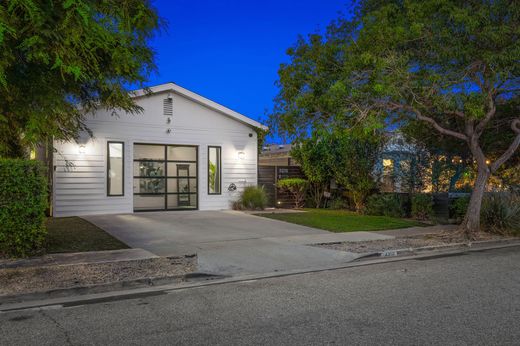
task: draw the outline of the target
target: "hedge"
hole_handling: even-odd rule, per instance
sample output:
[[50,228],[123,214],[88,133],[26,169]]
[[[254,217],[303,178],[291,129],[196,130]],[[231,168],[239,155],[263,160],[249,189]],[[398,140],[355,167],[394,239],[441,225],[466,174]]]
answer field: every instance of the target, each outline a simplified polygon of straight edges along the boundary
[[40,249],[46,236],[45,221],[45,211],[47,207],[47,185],[44,165],[37,161],[14,159],[0,159],[0,256],[10,256],[25,257]]

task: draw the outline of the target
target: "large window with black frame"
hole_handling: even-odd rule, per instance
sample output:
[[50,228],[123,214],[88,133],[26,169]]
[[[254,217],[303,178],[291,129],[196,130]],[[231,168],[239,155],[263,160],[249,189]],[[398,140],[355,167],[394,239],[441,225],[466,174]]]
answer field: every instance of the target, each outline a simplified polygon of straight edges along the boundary
[[197,183],[198,151],[196,146],[143,144],[134,144],[134,180],[133,184],[134,196],[134,211],[159,210],[198,209]]

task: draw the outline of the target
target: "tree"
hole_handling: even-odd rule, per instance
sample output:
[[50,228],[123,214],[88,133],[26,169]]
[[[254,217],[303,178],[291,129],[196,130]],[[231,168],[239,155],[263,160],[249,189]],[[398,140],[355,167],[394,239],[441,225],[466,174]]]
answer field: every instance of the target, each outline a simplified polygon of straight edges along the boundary
[[367,134],[357,134],[345,129],[344,131],[337,131],[332,134],[333,149],[329,158],[330,162],[329,165],[332,169],[336,182],[347,190],[348,194],[354,203],[357,212],[362,212],[364,208],[366,199],[377,186],[377,180],[374,174],[375,165],[380,155],[383,142],[381,135],[376,132]]
[[85,115],[98,108],[120,108],[132,114],[141,110],[133,101],[127,91],[128,85],[141,85],[155,68],[153,51],[148,45],[148,41],[161,26],[162,21],[148,0],[10,0],[0,3],[0,157],[23,157],[30,147],[50,139],[73,140],[81,130],[88,130],[84,123]]
[[471,0],[465,1],[437,0],[402,1],[398,0],[362,0],[352,15],[340,18],[328,27],[326,35],[312,34],[307,40],[300,38],[294,48],[289,49],[290,63],[281,65],[279,72],[280,91],[271,120],[279,131],[297,134],[305,132],[309,127],[360,122],[369,127],[381,127],[393,122],[400,124],[415,121],[439,136],[451,137],[463,143],[476,163],[477,173],[468,209],[461,228],[469,238],[476,238],[480,229],[480,212],[483,194],[491,174],[495,174],[515,153],[520,143],[520,118],[517,112],[506,124],[508,130],[501,130],[490,137],[488,150],[496,154],[496,144],[509,136],[513,137],[503,151],[491,157],[484,150],[482,141],[486,133],[496,131],[497,127],[497,104],[508,104],[519,95],[520,66],[518,62],[520,55],[520,2],[504,0]]
[[309,183],[309,193],[313,201],[316,208],[320,208],[327,187],[333,177],[333,173],[330,164],[330,156],[333,150],[334,143],[330,139],[326,132],[312,134],[311,138],[305,139],[293,146],[291,152],[291,157],[295,159],[299,164]]

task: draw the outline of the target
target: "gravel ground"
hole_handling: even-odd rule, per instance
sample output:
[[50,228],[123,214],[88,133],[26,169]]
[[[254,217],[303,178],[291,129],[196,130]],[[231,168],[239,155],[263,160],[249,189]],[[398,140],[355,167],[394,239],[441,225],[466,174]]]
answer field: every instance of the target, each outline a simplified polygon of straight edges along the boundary
[[79,287],[88,285],[109,283],[154,277],[164,277],[181,275],[195,271],[197,266],[197,257],[180,257],[170,258],[164,257],[141,260],[124,261],[104,263],[33,267],[10,269],[0,269],[0,295],[22,294],[57,289]]
[[[313,246],[321,247],[334,250],[358,253],[366,253],[381,252],[387,250],[395,250],[411,248],[417,248],[429,246],[440,246],[458,243],[463,243],[467,241],[453,232],[444,233],[421,235],[404,237],[400,237],[393,239],[356,242],[343,242],[337,243],[315,244]],[[479,240],[492,240],[505,238],[501,236],[492,234],[483,233],[479,236]]]

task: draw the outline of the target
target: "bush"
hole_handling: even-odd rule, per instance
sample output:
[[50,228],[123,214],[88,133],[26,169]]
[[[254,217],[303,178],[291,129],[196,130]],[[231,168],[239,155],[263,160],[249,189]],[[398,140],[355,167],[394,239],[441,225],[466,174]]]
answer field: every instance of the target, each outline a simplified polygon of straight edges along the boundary
[[459,222],[461,222],[465,215],[468,208],[470,197],[468,196],[463,196],[465,197],[460,197],[452,201],[450,205],[450,211],[451,217],[455,219]]
[[398,194],[392,193],[387,194],[375,194],[368,197],[365,208],[365,213],[371,215],[376,215],[394,217],[403,217],[407,216],[408,212],[407,203],[406,199]]
[[45,211],[47,207],[47,186],[44,167],[40,162],[36,161],[13,159],[0,159],[0,255],[6,256],[27,256],[40,249],[46,236],[45,221]]
[[344,209],[348,209],[349,206],[348,201],[347,201],[342,198],[335,198],[330,200],[328,205],[329,209],[338,210]]
[[232,208],[236,210],[241,210],[245,209],[250,210],[262,210],[266,207],[267,203],[267,197],[265,192],[262,187],[251,186],[247,186],[242,192],[240,197],[238,201],[233,202]]
[[431,218],[433,214],[433,203],[432,196],[428,194],[414,194],[411,199],[411,217],[421,220],[427,220]]
[[277,187],[288,192],[293,196],[295,204],[295,208],[303,208],[305,200],[305,196],[308,186],[308,181],[304,179],[298,178],[285,178],[287,179],[282,179],[277,182]]
[[520,195],[501,193],[494,193],[484,196],[481,212],[481,223],[487,231],[503,234],[508,233],[520,233]]

